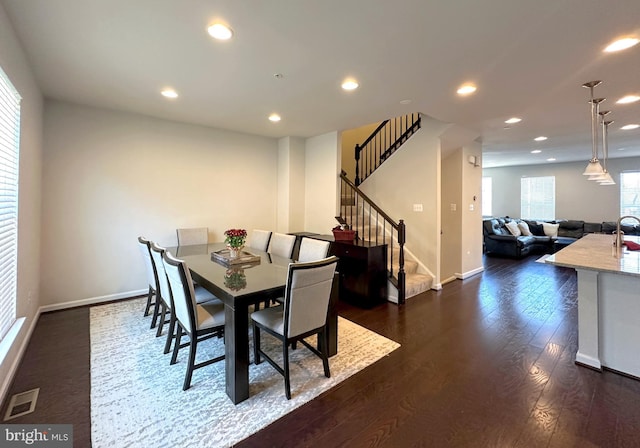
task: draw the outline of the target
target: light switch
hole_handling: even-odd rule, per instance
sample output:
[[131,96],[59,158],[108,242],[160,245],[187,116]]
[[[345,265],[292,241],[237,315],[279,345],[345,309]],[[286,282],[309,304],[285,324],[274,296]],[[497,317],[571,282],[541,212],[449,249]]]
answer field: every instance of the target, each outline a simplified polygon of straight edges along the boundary
[[470,204],[469,206],[469,210],[472,211],[474,211],[474,204]]
[[457,205],[455,203],[451,203],[450,206],[450,210],[452,211],[456,211],[457,209]]
[[423,204],[413,204],[413,211],[416,212],[422,212],[423,210]]

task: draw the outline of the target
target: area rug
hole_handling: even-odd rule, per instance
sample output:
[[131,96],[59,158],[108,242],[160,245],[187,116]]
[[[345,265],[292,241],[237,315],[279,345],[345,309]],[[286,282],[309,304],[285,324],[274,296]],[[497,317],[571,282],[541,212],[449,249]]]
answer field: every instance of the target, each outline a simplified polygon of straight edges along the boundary
[[[324,377],[321,360],[299,344],[291,356],[292,400],[286,400],[283,379],[267,362],[250,366],[250,398],[234,406],[225,393],[224,361],[196,370],[193,375],[191,389],[182,391],[188,349],[181,350],[177,365],[169,365],[170,355],[163,355],[165,337],[155,337],[155,330],[149,330],[150,317],[143,317],[145,298],[93,307],[90,312],[91,364],[91,427],[93,448],[112,447],[229,447],[254,433],[395,350],[399,344],[340,317],[338,331],[338,354],[330,359],[331,379]],[[224,353],[223,340],[215,338],[199,344],[197,361]],[[277,361],[281,363],[281,349],[276,340],[264,333],[263,343]]]
[[543,255],[539,258],[535,260],[536,262],[541,263],[546,263],[546,261],[545,261],[550,255],[551,254],[546,254],[544,255]]

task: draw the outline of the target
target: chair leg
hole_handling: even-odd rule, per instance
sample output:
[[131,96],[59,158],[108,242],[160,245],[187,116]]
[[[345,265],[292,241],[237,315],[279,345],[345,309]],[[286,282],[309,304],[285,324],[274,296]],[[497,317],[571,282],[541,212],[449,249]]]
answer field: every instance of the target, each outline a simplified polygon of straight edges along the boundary
[[154,307],[152,322],[151,321],[150,329],[151,329],[155,328],[157,324],[157,320],[159,316],[160,312],[161,301],[156,291],[156,295]]
[[172,341],[175,337],[175,330],[176,324],[175,313],[172,312],[171,314],[169,326],[166,343],[165,342],[164,354],[170,353],[171,349],[171,345]]
[[170,364],[171,365],[175,364],[177,361],[178,352],[180,347],[180,343],[182,334],[182,328],[180,324],[178,322],[176,330],[176,335],[175,339],[173,352]]
[[324,370],[325,377],[330,378],[331,376],[329,367],[328,356],[328,334],[325,328],[318,336],[318,340],[321,341],[321,351]]
[[183,386],[183,390],[185,391],[190,388],[192,375],[194,369],[197,344],[197,339],[194,335],[190,335],[189,354],[189,358],[188,363],[187,370]]
[[152,302],[152,296],[154,295],[154,291],[151,286],[150,284],[149,287],[147,301],[144,314],[145,317],[149,315],[151,307],[151,306],[155,304]]
[[254,357],[254,364],[257,365],[261,363],[260,354],[259,355],[260,343],[260,331],[258,326],[254,324],[253,327],[253,335]]
[[283,366],[285,386],[285,394],[287,399],[291,399],[290,382],[289,367],[289,363],[288,344],[285,339],[283,346]]
[[161,306],[162,310],[160,314],[160,319],[157,330],[156,334],[156,338],[157,337],[161,336],[166,317],[166,313],[167,309],[165,304],[163,302]]

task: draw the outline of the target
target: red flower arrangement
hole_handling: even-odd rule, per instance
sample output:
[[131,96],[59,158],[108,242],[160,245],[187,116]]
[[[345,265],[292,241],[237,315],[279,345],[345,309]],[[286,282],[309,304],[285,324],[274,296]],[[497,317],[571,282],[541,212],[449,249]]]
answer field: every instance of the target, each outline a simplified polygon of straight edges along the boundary
[[247,235],[246,230],[242,229],[229,229],[224,232],[225,237],[226,237],[224,242],[231,248],[240,248],[244,246]]

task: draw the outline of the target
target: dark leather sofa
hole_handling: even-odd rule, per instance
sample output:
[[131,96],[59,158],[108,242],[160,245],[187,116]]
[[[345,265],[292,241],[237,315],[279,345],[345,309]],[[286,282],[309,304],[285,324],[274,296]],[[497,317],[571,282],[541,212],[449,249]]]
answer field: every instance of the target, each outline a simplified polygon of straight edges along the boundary
[[[522,220],[506,217],[488,219],[483,220],[483,235],[484,249],[487,254],[517,258],[521,258],[530,254],[539,254],[552,253],[574,242],[586,234],[591,233],[597,233],[612,234],[616,229],[616,222],[610,221],[599,223],[593,223],[580,220],[556,220],[547,222],[558,225],[557,236],[551,237],[544,234],[543,225],[537,221],[524,220],[528,225],[533,236],[513,236],[505,225],[510,221],[518,222]],[[640,225],[622,225],[621,230],[627,235],[640,235]]]

